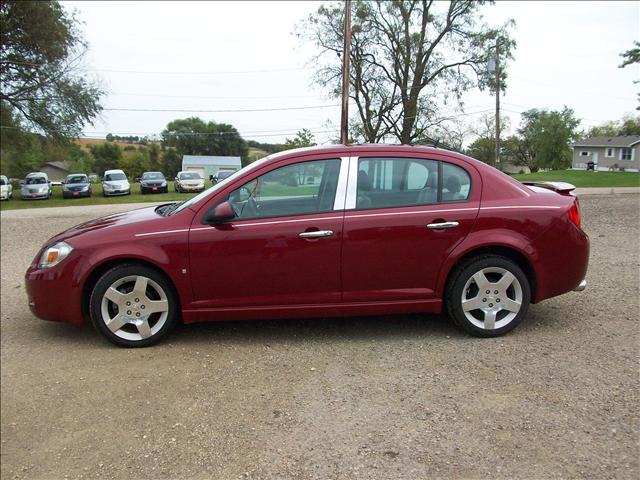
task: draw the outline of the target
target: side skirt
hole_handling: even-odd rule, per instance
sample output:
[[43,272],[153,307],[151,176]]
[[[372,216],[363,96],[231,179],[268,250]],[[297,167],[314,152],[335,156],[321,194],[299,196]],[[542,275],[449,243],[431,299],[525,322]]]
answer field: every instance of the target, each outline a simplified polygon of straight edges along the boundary
[[288,305],[280,306],[245,307],[229,307],[213,309],[183,310],[182,315],[184,323],[188,323],[223,320],[247,320],[293,318],[343,317],[354,316],[366,316],[417,313],[442,313],[442,299],[436,299],[419,301],[368,302],[329,304]]

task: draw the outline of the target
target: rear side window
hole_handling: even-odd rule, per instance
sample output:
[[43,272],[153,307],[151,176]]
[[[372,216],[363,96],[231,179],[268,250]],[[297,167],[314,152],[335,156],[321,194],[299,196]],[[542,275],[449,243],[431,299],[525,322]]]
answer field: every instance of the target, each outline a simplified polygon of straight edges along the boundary
[[432,204],[447,202],[463,201],[469,198],[471,187],[470,175],[462,168],[454,164],[432,160],[408,158],[360,158],[358,166],[356,209],[369,209]]
[[450,163],[442,162],[442,175],[443,179],[442,186],[442,201],[444,202],[466,200],[468,199],[470,192],[471,180],[469,174],[462,168],[456,165]]

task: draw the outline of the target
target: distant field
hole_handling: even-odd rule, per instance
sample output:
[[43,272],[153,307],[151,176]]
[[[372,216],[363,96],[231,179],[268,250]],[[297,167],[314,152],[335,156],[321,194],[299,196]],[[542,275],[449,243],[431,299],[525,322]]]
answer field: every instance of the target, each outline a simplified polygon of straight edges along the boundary
[[[188,200],[196,194],[192,193],[176,193],[174,189],[173,181],[168,182],[169,193],[141,195],[139,183],[132,183],[132,193],[129,195],[104,197],[102,194],[102,188],[101,183],[92,185],[93,192],[92,197],[86,198],[80,198],[64,199],[62,196],[62,186],[53,186],[53,197],[48,200],[20,200],[19,189],[14,189],[13,199],[9,201],[4,201],[0,202],[0,210],[67,206],[76,205],[89,205],[108,204],[131,203],[156,202],[168,202]],[[211,185],[207,184],[207,188]]]
[[640,173],[634,172],[605,172],[601,171],[597,172],[590,171],[570,170],[563,170],[559,171],[539,172],[535,173],[514,175],[514,178],[520,181],[559,181],[571,183],[577,187],[627,187],[640,186]]
[[[107,139],[87,138],[80,138],[73,141],[73,142],[80,146],[84,150],[89,151],[89,147],[94,145],[98,145],[106,143],[112,143],[117,144],[121,148],[132,146],[136,148],[143,145],[136,143],[131,143],[119,141],[107,142]],[[160,144],[160,142],[148,142],[146,146],[148,147],[150,143],[156,143]]]

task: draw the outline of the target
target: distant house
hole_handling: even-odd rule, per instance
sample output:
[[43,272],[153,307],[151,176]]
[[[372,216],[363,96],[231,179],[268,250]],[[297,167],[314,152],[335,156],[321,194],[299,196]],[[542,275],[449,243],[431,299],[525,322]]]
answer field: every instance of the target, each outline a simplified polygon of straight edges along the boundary
[[54,161],[52,162],[46,162],[40,167],[40,171],[46,173],[50,181],[60,182],[65,180],[67,175],[72,172],[69,171],[71,164],[67,161]]
[[640,136],[634,136],[602,137],[591,137],[572,143],[573,153],[572,167],[575,169],[586,169],[589,162],[593,162],[595,170],[612,170],[639,171],[640,167]]
[[217,177],[220,172],[235,172],[241,168],[241,157],[227,156],[206,156],[184,155],[182,159],[182,171],[197,171],[201,176],[207,180],[212,177]]

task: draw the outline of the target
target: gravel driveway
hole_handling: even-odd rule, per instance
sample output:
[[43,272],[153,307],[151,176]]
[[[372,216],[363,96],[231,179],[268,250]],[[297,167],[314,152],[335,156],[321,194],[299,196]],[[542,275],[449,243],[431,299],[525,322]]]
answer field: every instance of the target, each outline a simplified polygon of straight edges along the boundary
[[125,350],[110,345],[90,329],[36,320],[28,310],[22,275],[41,244],[60,229],[124,207],[71,207],[1,213],[1,428],[2,478],[236,478],[405,479],[440,477],[459,478],[639,478],[639,429],[640,195],[582,197],[583,221],[593,243],[587,291],[555,298],[531,307],[526,321],[508,336],[496,339],[474,339],[457,330],[444,317],[415,315],[374,318],[212,323],[181,327],[156,348]]

